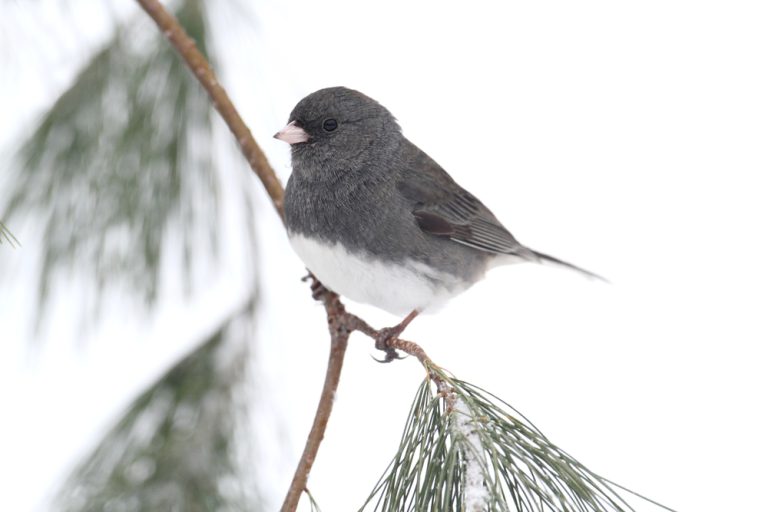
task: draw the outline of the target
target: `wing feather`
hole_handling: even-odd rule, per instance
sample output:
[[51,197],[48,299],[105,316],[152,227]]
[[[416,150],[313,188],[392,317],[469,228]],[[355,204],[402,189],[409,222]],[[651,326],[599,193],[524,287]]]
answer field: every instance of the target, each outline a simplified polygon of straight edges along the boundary
[[515,254],[526,257],[533,256],[532,252],[521,245],[482,202],[455,182],[439,165],[412,144],[409,149],[408,165],[397,185],[397,190],[413,203],[412,212],[418,225],[424,232],[437,236],[446,237],[456,242],[484,251],[503,254]]

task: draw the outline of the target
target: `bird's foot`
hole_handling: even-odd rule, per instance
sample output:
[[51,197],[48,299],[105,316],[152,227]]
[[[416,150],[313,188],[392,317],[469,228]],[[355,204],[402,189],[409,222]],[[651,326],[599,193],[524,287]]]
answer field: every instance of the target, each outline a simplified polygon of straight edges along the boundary
[[395,326],[380,329],[377,334],[375,340],[375,348],[386,353],[382,360],[373,358],[380,363],[388,363],[394,360],[403,358],[392,345],[397,340],[400,335],[410,323],[418,314],[418,310],[414,310],[399,323]]
[[397,326],[380,329],[375,339],[375,348],[384,352],[385,354],[383,359],[373,358],[380,363],[387,363],[404,358],[391,345],[405,329],[398,324]]

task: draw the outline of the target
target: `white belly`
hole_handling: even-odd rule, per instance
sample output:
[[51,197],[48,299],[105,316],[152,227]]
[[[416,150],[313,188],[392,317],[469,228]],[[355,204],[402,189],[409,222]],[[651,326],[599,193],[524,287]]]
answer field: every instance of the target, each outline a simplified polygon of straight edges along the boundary
[[343,296],[359,302],[370,304],[396,315],[404,315],[415,309],[421,311],[437,309],[448,300],[469,286],[452,275],[435,270],[422,263],[411,260],[396,265],[364,259],[358,254],[349,252],[338,243],[333,245],[317,241],[298,234],[289,233],[289,239],[293,248],[311,272],[328,288]]

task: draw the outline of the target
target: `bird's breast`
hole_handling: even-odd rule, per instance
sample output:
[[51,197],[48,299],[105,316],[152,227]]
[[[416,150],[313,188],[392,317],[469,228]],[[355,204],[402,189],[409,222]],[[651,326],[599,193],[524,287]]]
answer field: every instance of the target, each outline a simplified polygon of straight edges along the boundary
[[398,262],[383,260],[363,251],[350,251],[339,243],[334,243],[289,231],[289,239],[293,248],[307,267],[325,286],[339,294],[355,301],[373,305],[396,315],[404,315],[415,309],[426,311],[438,309],[448,300],[468,287],[471,283],[466,283],[456,276],[437,270],[423,263],[407,259]]

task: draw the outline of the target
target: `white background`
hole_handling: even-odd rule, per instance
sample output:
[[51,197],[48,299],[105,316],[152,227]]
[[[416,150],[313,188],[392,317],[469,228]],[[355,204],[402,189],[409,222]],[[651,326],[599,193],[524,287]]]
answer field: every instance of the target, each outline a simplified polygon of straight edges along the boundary
[[[613,285],[601,285],[555,269],[525,265],[499,269],[437,314],[417,319],[407,331],[441,366],[509,400],[559,445],[597,472],[682,511],[757,510],[765,507],[766,413],[767,270],[768,72],[768,12],[762,2],[680,2],[388,2],[376,8],[361,2],[295,1],[254,3],[251,27],[244,28],[235,9],[217,11],[219,43],[226,51],[223,80],[283,180],[290,174],[287,146],[271,138],[301,96],[325,86],[348,85],[377,99],[397,116],[408,136],[486,203],[523,243],[607,276]],[[0,384],[3,412],[0,442],[0,509],[44,510],[43,499],[77,457],[88,450],[132,396],[184,352],[244,293],[237,272],[224,272],[207,295],[185,304],[164,303],[151,325],[138,325],[114,313],[93,336],[110,343],[51,343],[31,357],[28,323],[32,293],[25,284],[36,273],[32,227],[13,228],[24,244],[19,250],[0,245],[0,265],[14,269],[15,279],[4,271],[0,297]],[[278,221],[260,191],[259,226],[263,302],[258,334],[258,394],[269,399],[265,410],[282,418],[278,444],[263,447],[260,469],[276,503],[283,497],[309,427],[323,376],[328,343],[323,312],[298,280],[304,269],[287,244]],[[371,360],[372,342],[355,335],[351,343],[331,422],[309,483],[324,511],[347,511],[358,507],[394,453],[411,399],[424,373],[413,359],[380,366]],[[19,64],[19,81],[4,80],[2,141],[18,137],[75,72],[44,73]],[[61,300],[56,307],[56,339],[64,337],[71,301]],[[375,325],[393,324],[397,319],[364,306],[351,306]],[[233,240],[228,269],[245,267]],[[36,78],[50,81],[47,87],[17,85]],[[3,38],[16,58],[26,50]],[[128,2],[117,9],[129,17],[136,8]],[[265,436],[276,419],[264,416]],[[51,23],[60,15],[49,3]],[[95,22],[91,39],[103,37]]]

